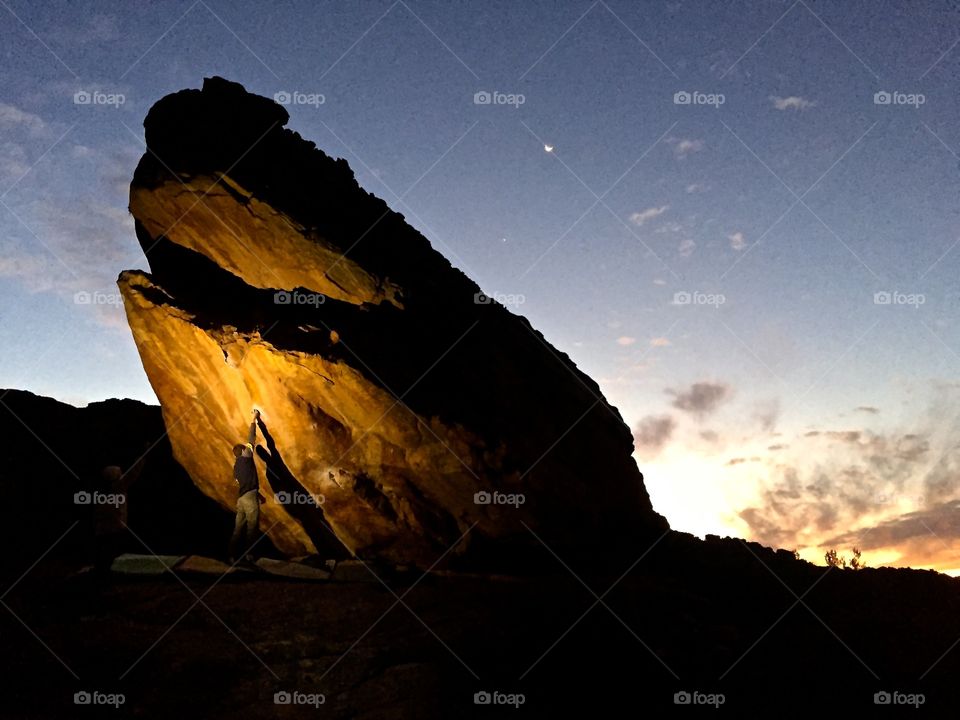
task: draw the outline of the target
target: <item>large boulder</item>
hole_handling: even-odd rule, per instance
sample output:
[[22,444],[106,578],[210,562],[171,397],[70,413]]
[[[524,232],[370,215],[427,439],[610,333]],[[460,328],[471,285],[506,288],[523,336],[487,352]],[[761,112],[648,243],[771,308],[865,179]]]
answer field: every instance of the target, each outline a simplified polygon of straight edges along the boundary
[[465,567],[527,561],[542,541],[559,553],[635,551],[667,529],[666,521],[654,512],[634,459],[632,434],[596,384],[522,318],[482,296],[477,285],[452,265],[383,201],[361,189],[345,160],[334,160],[289,129],[284,108],[221,78],[208,78],[200,90],[184,90],[157,101],[145,120],[147,148],[131,182],[130,211],[153,274],[127,270],[118,278],[128,319],[147,374],[159,399],[176,457],[202,491],[229,509],[235,502],[231,446],[244,440],[253,407],[262,408],[267,435],[257,435],[265,479],[262,527],[277,547],[292,554],[340,549],[362,557],[425,566],[455,558]]

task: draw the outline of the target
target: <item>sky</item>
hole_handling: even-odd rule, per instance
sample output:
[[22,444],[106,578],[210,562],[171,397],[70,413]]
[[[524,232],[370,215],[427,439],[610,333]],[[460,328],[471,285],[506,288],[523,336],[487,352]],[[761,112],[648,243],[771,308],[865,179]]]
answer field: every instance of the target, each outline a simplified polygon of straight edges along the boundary
[[76,404],[120,396],[156,403],[124,318],[114,280],[122,269],[147,267],[126,208],[130,177],[143,150],[142,118],[158,98],[218,74],[287,104],[291,128],[351,165],[361,185],[382,198],[491,295],[526,317],[600,385],[635,433],[636,455],[655,507],[680,531],[747,537],[822,563],[824,549],[861,547],[866,563],[929,567],[960,574],[960,298],[955,280],[960,264],[959,6],[957,2],[616,2],[226,2],[215,0],[143,3],[0,0],[0,387],[26,389]]

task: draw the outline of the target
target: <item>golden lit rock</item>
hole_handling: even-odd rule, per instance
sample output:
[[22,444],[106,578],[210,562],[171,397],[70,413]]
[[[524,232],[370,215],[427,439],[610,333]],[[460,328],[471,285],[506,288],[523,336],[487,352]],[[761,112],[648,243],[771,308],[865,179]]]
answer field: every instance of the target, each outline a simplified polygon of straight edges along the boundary
[[129,323],[149,379],[159,399],[176,457],[202,491],[230,509],[235,502],[231,446],[244,439],[253,408],[260,408],[269,437],[258,437],[263,505],[261,528],[279,548],[291,554],[327,553],[339,543],[356,555],[427,567],[443,556],[466,566],[528,565],[543,558],[543,542],[562,553],[633,550],[668,527],[652,508],[632,454],[632,434],[595,384],[525,321],[481,295],[479,288],[379,199],[360,189],[345,161],[330,158],[288,129],[285,109],[234,84],[214,77],[200,90],[183,90],[156,103],[145,122],[148,147],[131,184],[130,208],[153,274],[126,270],[119,279]]

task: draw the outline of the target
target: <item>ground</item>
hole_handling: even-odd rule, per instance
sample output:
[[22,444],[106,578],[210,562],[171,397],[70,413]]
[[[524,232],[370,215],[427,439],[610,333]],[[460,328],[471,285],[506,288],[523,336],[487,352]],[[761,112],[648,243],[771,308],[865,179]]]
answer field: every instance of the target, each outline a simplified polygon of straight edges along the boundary
[[[475,704],[476,692],[500,693],[497,700],[523,701],[516,716],[548,717],[578,709],[599,717],[656,711],[657,716],[698,711],[675,704],[676,692],[702,702],[722,700],[721,712],[734,716],[761,708],[787,716],[812,706],[875,712],[875,692],[924,693],[921,714],[939,714],[952,705],[960,651],[951,647],[960,636],[960,589],[957,581],[935,573],[884,569],[859,571],[820,568],[736,539],[705,542],[672,533],[627,572],[565,566],[545,552],[539,574],[524,578],[410,574],[363,582],[298,583],[251,575],[239,577],[65,577],[68,568],[39,564],[6,594],[0,624],[5,649],[0,666],[6,685],[5,712],[10,717],[157,717],[252,718],[317,717],[354,718],[492,717],[514,712],[513,706]],[[123,693],[126,702],[118,709],[76,707],[74,692]],[[324,697],[322,706],[277,705],[274,693],[285,691]]]

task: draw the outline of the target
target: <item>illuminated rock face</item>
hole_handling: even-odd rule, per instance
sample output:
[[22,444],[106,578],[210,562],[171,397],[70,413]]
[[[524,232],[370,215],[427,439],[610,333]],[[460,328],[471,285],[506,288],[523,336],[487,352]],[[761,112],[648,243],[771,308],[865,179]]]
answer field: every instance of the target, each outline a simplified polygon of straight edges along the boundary
[[666,521],[653,511],[632,455],[632,434],[592,380],[521,318],[494,302],[476,301],[479,288],[379,199],[361,190],[345,160],[333,160],[284,126],[289,117],[281,106],[215,77],[198,90],[184,90],[156,102],[145,120],[147,148],[131,183],[130,208],[153,274],[127,270],[119,279],[128,319],[148,377],[159,399],[176,457],[202,491],[231,509],[235,502],[231,446],[244,439],[253,407],[261,407],[270,439],[258,437],[263,504],[261,526],[279,548],[290,553],[329,552],[339,544],[358,556],[428,567],[442,556],[464,567],[506,567],[546,558],[540,540],[560,554],[624,549],[628,554],[666,530]]

